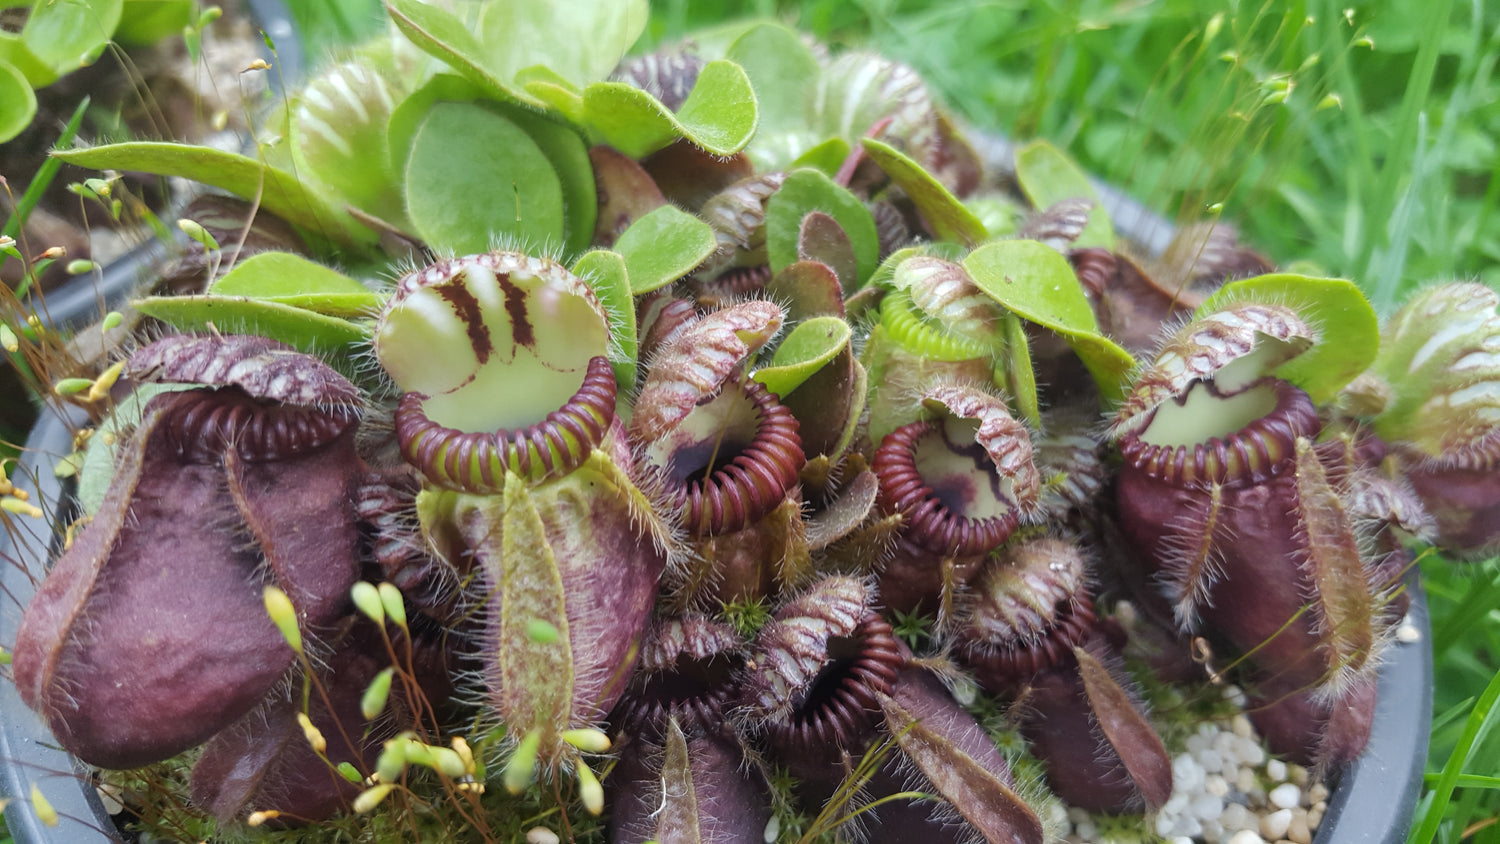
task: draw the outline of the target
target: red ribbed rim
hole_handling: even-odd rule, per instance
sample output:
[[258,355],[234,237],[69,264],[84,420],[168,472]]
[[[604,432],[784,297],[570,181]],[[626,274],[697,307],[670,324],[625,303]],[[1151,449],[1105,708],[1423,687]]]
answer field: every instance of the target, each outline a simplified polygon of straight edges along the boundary
[[204,464],[217,463],[228,449],[233,449],[246,462],[272,462],[294,458],[323,448],[347,431],[357,421],[354,412],[320,410],[316,408],[269,404],[246,395],[236,386],[211,390],[195,390],[170,394],[170,404],[160,424],[166,438],[182,462]]
[[815,699],[806,701],[793,710],[788,719],[771,721],[764,726],[770,743],[784,754],[804,751],[821,754],[834,747],[853,749],[874,733],[882,715],[877,694],[890,694],[898,670],[905,660],[890,624],[874,612],[867,612],[849,638],[857,643],[858,655],[843,660],[843,665],[830,669],[838,672],[837,677],[827,677],[821,672],[813,679],[809,688],[789,690],[793,696],[807,695],[823,684],[835,684]]
[[407,462],[421,471],[428,480],[445,489],[492,495],[502,491],[506,469],[534,480],[565,475],[580,466],[602,441],[615,417],[616,382],[607,358],[598,355],[590,360],[582,386],[568,401],[541,422],[525,428],[488,433],[456,431],[428,419],[423,409],[427,396],[409,392],[401,397],[394,417],[399,450]]
[[726,465],[717,469],[707,477],[679,486],[676,493],[685,528],[695,536],[713,536],[734,532],[754,524],[784,501],[788,492],[798,483],[800,470],[806,461],[798,433],[798,423],[789,410],[781,405],[776,395],[757,382],[743,384],[744,395],[754,404],[758,418],[755,439]]
[[[1297,438],[1314,436],[1321,426],[1310,398],[1301,390],[1288,382],[1272,380],[1278,401],[1271,412],[1223,438],[1215,437],[1203,443],[1186,446],[1153,445],[1143,441],[1139,434],[1149,428],[1150,420],[1134,429],[1121,440],[1120,449],[1127,466],[1155,479],[1179,486],[1195,483],[1224,483],[1233,481],[1259,483],[1279,474],[1291,463]],[[1203,387],[1218,397],[1224,397],[1214,389],[1212,383],[1204,382]],[[1259,381],[1245,389],[1253,389],[1266,381]],[[1153,419],[1159,408],[1150,411]]]

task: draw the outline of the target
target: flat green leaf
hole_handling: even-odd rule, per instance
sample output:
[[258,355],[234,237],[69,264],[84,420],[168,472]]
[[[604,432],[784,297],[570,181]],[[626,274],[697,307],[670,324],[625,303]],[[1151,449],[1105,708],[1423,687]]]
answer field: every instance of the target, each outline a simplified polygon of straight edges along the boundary
[[1070,264],[1061,254],[1036,240],[1012,240],[985,244],[962,260],[962,264],[977,285],[1003,306],[1024,318],[1059,334],[1089,369],[1105,398],[1112,401],[1123,395],[1125,377],[1136,363],[1127,351],[1100,334],[1092,309]]
[[868,279],[878,265],[879,249],[878,236],[873,218],[861,200],[820,171],[812,169],[801,169],[791,173],[780,188],[768,201],[766,211],[766,228],[768,260],[773,272],[778,272],[798,260],[798,248],[803,219],[809,212],[820,211],[832,217],[844,231],[854,249],[860,281]]
[[139,311],[183,330],[206,330],[210,326],[222,333],[253,333],[281,341],[307,352],[322,351],[370,342],[369,324],[363,325],[280,303],[235,296],[199,295],[175,297],[153,297],[132,302]]
[[1274,374],[1301,387],[1317,405],[1332,400],[1340,390],[1373,363],[1379,351],[1379,322],[1374,310],[1357,285],[1349,280],[1277,273],[1231,282],[1212,295],[1197,311],[1198,315],[1209,313],[1230,302],[1247,301],[1288,306],[1319,331],[1319,341],[1305,352],[1277,368]]
[[476,103],[436,103],[416,130],[404,172],[408,213],[417,231],[430,246],[469,255],[490,249],[496,235],[510,237],[532,248],[562,244],[565,227],[562,185],[548,158],[524,130],[506,118]]
[[832,137],[805,150],[793,161],[790,169],[808,167],[819,170],[832,177],[836,175],[851,151],[849,143],[841,137]]
[[37,0],[21,32],[21,38],[31,53],[44,64],[61,74],[93,64],[108,44],[120,22],[123,0],[89,0],[83,3],[76,0]]
[[284,304],[326,315],[347,317],[370,316],[379,306],[381,297],[355,280],[332,269],[291,253],[266,252],[257,254],[241,262],[210,287],[210,294],[222,296],[239,296]]
[[32,87],[20,70],[7,62],[0,60],[0,142],[9,140],[17,135],[30,124],[37,110],[37,102]]
[[335,211],[304,186],[296,176],[249,157],[206,147],[160,142],[127,142],[82,149],[57,151],[52,154],[68,163],[91,169],[132,170],[185,178],[220,188],[251,201],[259,200],[261,207],[313,235],[346,246],[372,242],[375,236],[340,211]]
[[566,3],[534,2],[491,2],[484,5],[479,18],[479,39],[485,48],[485,65],[497,78],[507,81],[516,79],[518,73],[535,65],[544,65],[552,72],[579,87],[606,78],[644,30],[649,14],[647,0],[570,0]]
[[587,249],[592,241],[599,204],[592,166],[585,143],[580,135],[573,129],[543,118],[519,107],[502,104],[494,104],[505,116],[524,131],[547,158],[560,183],[564,206],[564,249],[571,254],[578,254]]
[[816,57],[796,32],[779,23],[765,22],[756,25],[737,38],[729,48],[725,57],[743,67],[760,104],[760,131],[765,133],[805,129],[809,122],[812,95],[822,71]]
[[982,222],[936,178],[926,171],[920,164],[893,147],[872,138],[861,140],[866,152],[875,162],[911,199],[938,239],[957,242],[972,247],[988,239],[988,234]]
[[1006,314],[1002,328],[1007,344],[1007,354],[1004,369],[1005,387],[1015,403],[1020,416],[1031,425],[1039,429],[1041,425],[1040,405],[1033,361],[1022,321],[1015,313]]
[[751,377],[779,396],[786,396],[835,358],[848,344],[852,337],[852,330],[846,321],[835,315],[810,319],[799,324],[791,331],[778,347],[769,366],[757,370]]
[[623,392],[633,389],[637,377],[638,335],[635,309],[626,260],[622,255],[611,251],[595,250],[582,255],[570,270],[586,281],[598,297],[609,320],[611,339],[621,354],[612,363],[619,389]]
[[386,0],[386,8],[394,24],[415,46],[445,63],[498,99],[513,101],[539,108],[544,104],[525,91],[496,76],[488,67],[488,49],[462,20],[440,8],[415,0]]
[[1114,235],[1112,225],[1107,214],[1086,175],[1067,155],[1046,141],[1036,140],[1023,147],[1016,152],[1016,174],[1022,190],[1037,210],[1044,210],[1060,200],[1082,198],[1094,201],[1088,224],[1075,242],[1078,248],[1099,247],[1114,249]]
[[234,295],[261,298],[276,296],[329,293],[364,294],[371,292],[357,281],[335,270],[292,253],[280,252],[262,252],[242,261],[211,286],[211,292],[222,295]]
[[637,295],[655,290],[685,275],[701,264],[718,246],[712,227],[703,221],[670,205],[663,205],[632,223],[619,238],[615,246],[626,262],[632,293]]
[[516,80],[527,92],[560,114],[571,123],[584,126],[585,121],[582,91],[561,77],[553,74],[544,67],[534,67],[523,71]]
[[184,28],[193,22],[194,0],[124,0],[121,21],[114,35],[115,40],[125,46],[147,46],[167,37],[180,34]]
[[57,80],[59,74],[31,52],[19,33],[0,31],[0,60],[10,64],[20,71],[31,88],[38,89],[51,84]]
[[582,108],[584,121],[610,145],[633,158],[641,158],[666,146],[678,138],[685,138],[695,145],[715,155],[731,155],[742,149],[755,133],[757,122],[757,102],[753,88],[743,69],[730,61],[716,60],[705,65],[686,101],[675,115],[651,95],[629,84],[614,82],[592,83],[584,90]]

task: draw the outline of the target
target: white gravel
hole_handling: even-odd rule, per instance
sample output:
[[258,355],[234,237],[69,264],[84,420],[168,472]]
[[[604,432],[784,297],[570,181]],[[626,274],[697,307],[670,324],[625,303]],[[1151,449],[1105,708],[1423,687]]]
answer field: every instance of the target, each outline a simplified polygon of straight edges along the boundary
[[[1229,719],[1201,724],[1181,747],[1173,748],[1173,794],[1164,807],[1146,821],[1145,829],[1174,844],[1311,844],[1312,836],[1325,811],[1328,790],[1322,783],[1312,782],[1307,768],[1270,757],[1247,717],[1240,713]],[[1141,835],[1121,837],[1119,820],[1070,809],[1053,814],[1068,842],[1119,842],[1143,839]],[[1231,687],[1225,696],[1240,701],[1244,695]]]

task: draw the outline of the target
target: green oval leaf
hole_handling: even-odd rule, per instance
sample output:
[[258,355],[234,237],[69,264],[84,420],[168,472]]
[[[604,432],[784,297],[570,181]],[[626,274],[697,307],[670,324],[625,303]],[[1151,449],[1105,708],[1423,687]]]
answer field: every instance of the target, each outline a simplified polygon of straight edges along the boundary
[[37,110],[37,104],[34,91],[22,72],[8,62],[0,61],[0,143],[9,140],[17,135],[30,124]]
[[1114,235],[1112,225],[1106,212],[1086,174],[1064,153],[1044,140],[1036,140],[1022,147],[1016,153],[1016,175],[1022,190],[1037,210],[1044,210],[1060,200],[1080,198],[1091,200],[1094,204],[1088,223],[1074,245],[1080,248],[1095,247],[1114,249]]
[[309,353],[368,343],[371,337],[369,324],[359,324],[280,303],[236,296],[199,295],[175,297],[155,297],[134,301],[133,305],[141,312],[187,331],[214,329],[223,333],[251,333],[281,341]]
[[638,219],[628,227],[615,244],[615,250],[624,257],[632,293],[637,295],[655,290],[685,275],[701,264],[717,248],[717,240],[712,229],[706,222],[671,205],[663,205]]
[[832,217],[844,231],[854,249],[860,281],[867,280],[877,267],[879,252],[878,236],[873,218],[861,200],[820,171],[812,169],[801,169],[791,172],[780,189],[768,200],[766,208],[766,231],[768,260],[774,274],[800,259],[798,250],[804,216],[818,210]]
[[797,325],[782,342],[775,352],[770,366],[759,369],[751,377],[779,396],[787,396],[831,361],[849,344],[853,332],[846,321],[835,315],[810,319]]
[[560,183],[564,206],[564,247],[567,252],[576,254],[588,249],[593,237],[598,206],[598,195],[587,147],[579,134],[572,129],[515,106],[498,105],[505,116],[522,129],[547,158]]
[[567,3],[535,2],[489,2],[482,7],[478,29],[480,41],[485,47],[485,65],[498,79],[515,80],[518,74],[536,65],[544,65],[549,72],[578,87],[607,77],[644,30],[649,14],[647,0],[571,0]]
[[796,32],[779,23],[763,22],[753,26],[734,41],[728,49],[726,58],[742,66],[754,89],[760,108],[760,133],[772,133],[786,130],[801,131],[807,128],[812,93],[822,72],[816,57]]
[[86,3],[66,0],[36,0],[20,35],[31,54],[58,73],[62,74],[92,64],[106,47],[120,22],[123,4],[122,0],[90,0]]
[[1344,386],[1369,368],[1379,352],[1379,322],[1374,310],[1357,285],[1349,280],[1278,273],[1244,279],[1227,284],[1207,299],[1196,313],[1203,316],[1231,302],[1246,301],[1290,307],[1319,332],[1319,341],[1303,353],[1274,370],[1274,374],[1302,388],[1317,405],[1332,400]]
[[612,146],[633,158],[641,158],[666,146],[678,138],[685,138],[695,145],[713,154],[727,156],[742,150],[756,131],[758,108],[754,90],[744,70],[729,60],[715,60],[705,65],[687,99],[675,115],[654,97],[642,90],[626,83],[604,82],[590,84],[583,92],[582,113],[585,122]]
[[872,138],[864,138],[862,143],[868,155],[911,199],[938,239],[953,241],[972,247],[988,239],[988,234],[982,222],[936,178],[926,171],[920,164],[893,147]]
[[535,107],[543,107],[543,103],[522,89],[504,81],[491,72],[487,64],[487,48],[463,21],[443,9],[415,0],[386,0],[387,11],[398,29],[416,46],[424,52],[439,59],[498,99],[512,101]]
[[489,250],[497,234],[511,237],[532,248],[561,244],[565,227],[562,185],[550,162],[525,131],[504,117],[478,104],[442,102],[434,105],[415,133],[404,174],[408,213],[419,234],[432,247],[469,255]]
[[637,377],[638,335],[635,310],[626,261],[622,255],[611,251],[595,250],[582,255],[570,270],[589,284],[602,304],[609,322],[611,339],[619,352],[618,359],[611,360],[620,392],[632,390]]
[[976,285],[1005,307],[1024,318],[1059,334],[1089,369],[1105,398],[1112,401],[1123,395],[1125,377],[1136,363],[1128,352],[1101,334],[1086,296],[1070,264],[1061,254],[1036,240],[1012,240],[986,244],[963,259],[962,264]]
[[180,34],[184,28],[192,24],[195,7],[194,0],[124,0],[121,21],[114,35],[116,41],[126,46],[148,46],[167,37]]
[[356,246],[373,242],[375,235],[355,222],[343,211],[336,211],[304,186],[298,177],[253,158],[206,147],[160,142],[127,142],[82,149],[53,151],[53,155],[68,163],[91,169],[133,170],[185,178],[223,189],[242,198],[259,202],[261,207],[298,227],[312,237],[320,237],[339,245]]
[[790,169],[807,167],[819,170],[832,177],[836,175],[851,151],[849,143],[841,137],[833,137],[818,143],[802,152],[792,163]]

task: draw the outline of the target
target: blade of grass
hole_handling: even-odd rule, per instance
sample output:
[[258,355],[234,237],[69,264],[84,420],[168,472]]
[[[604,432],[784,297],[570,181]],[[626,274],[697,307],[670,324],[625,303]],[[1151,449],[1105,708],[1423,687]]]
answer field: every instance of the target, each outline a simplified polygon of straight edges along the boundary
[[1422,813],[1421,821],[1410,841],[1431,841],[1435,838],[1464,767],[1470,759],[1478,736],[1496,713],[1495,704],[1500,695],[1500,674],[1496,674],[1490,681],[1476,703],[1467,720],[1464,731],[1452,753],[1446,762],[1431,792],[1433,798]]

